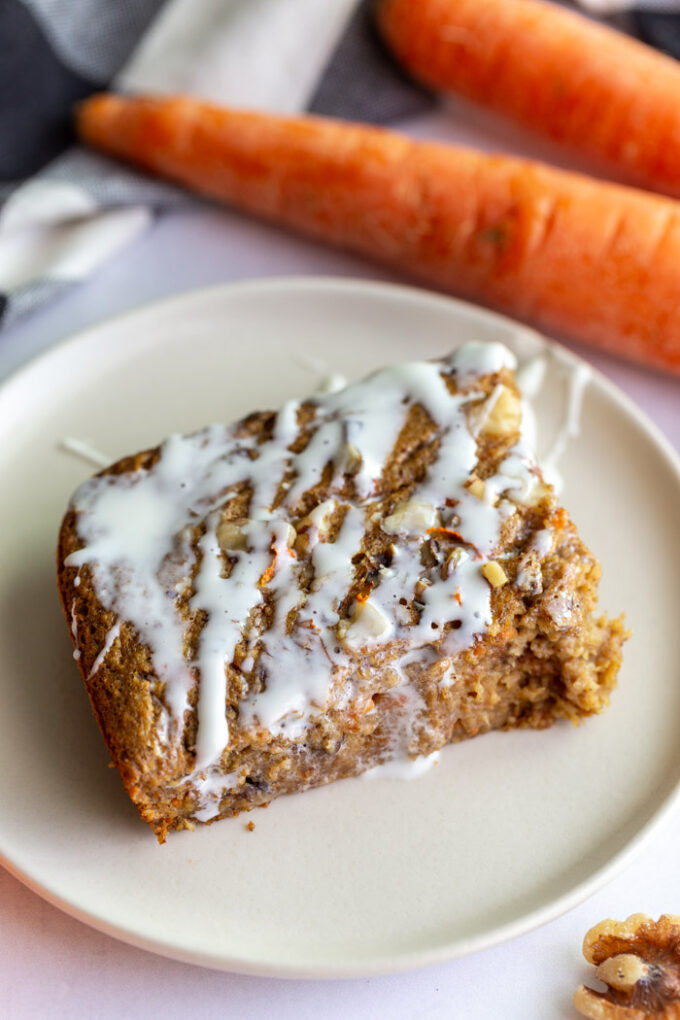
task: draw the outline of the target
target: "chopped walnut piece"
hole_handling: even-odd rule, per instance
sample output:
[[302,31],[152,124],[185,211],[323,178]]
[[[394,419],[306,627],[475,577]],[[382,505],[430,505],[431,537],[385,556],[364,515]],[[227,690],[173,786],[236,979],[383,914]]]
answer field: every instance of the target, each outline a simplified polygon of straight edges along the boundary
[[352,648],[361,646],[371,642],[389,632],[391,628],[390,621],[379,607],[367,599],[355,601],[351,621],[341,621],[337,629],[339,638],[345,646]]
[[468,491],[478,499],[483,501],[486,488],[484,481],[473,475],[467,484]]
[[574,995],[574,1004],[581,1014],[593,1020],[680,1020],[680,916],[662,915],[657,922],[643,914],[633,914],[624,922],[605,920],[594,927],[584,936],[583,953],[587,961],[597,966],[595,976],[609,986],[605,992],[598,992],[582,985]]
[[508,578],[505,572],[501,566],[497,561],[491,560],[482,565],[481,570],[482,573],[493,589],[503,586],[507,582]]
[[473,405],[469,414],[469,426],[474,436],[482,435],[491,438],[505,436],[519,429],[521,424],[521,404],[518,395],[505,385],[499,384],[486,399]]
[[229,520],[223,521],[218,525],[216,533],[219,546],[223,551],[227,552],[246,550],[247,546],[247,541],[245,529],[248,523],[247,520],[242,519],[240,520]]
[[482,434],[493,437],[506,435],[520,428],[522,414],[519,396],[507,387],[502,386],[493,393],[487,404],[491,402],[491,407],[481,425]]
[[528,550],[520,559],[518,563],[518,569],[515,583],[518,589],[529,596],[535,596],[540,594],[543,590],[543,583],[542,568],[540,560],[538,556],[534,550]]
[[429,503],[412,499],[399,504],[390,515],[385,518],[382,523],[382,530],[388,534],[420,535],[425,533],[434,526],[437,518],[437,512],[435,507]]
[[310,525],[317,529],[319,541],[326,542],[330,536],[333,518],[338,506],[337,502],[332,499],[328,499],[318,504],[301,522],[301,526]]

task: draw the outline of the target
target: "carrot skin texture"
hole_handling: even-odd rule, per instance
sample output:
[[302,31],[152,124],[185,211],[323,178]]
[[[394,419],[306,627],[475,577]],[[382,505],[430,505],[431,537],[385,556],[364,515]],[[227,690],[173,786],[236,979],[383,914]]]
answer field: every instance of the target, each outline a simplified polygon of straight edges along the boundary
[[415,141],[381,129],[309,117],[288,118],[219,108],[187,98],[133,99],[104,94],[87,100],[77,111],[77,130],[87,143],[219,201],[372,258],[452,293],[493,307],[540,326],[652,366],[680,373],[680,205],[672,200],[511,157],[489,155],[462,148]]
[[594,160],[597,165],[615,172],[619,180],[673,196],[680,197],[680,63],[617,31],[545,0],[379,0],[375,13],[381,33],[401,64],[411,75],[435,90],[454,92],[508,116],[533,131]]

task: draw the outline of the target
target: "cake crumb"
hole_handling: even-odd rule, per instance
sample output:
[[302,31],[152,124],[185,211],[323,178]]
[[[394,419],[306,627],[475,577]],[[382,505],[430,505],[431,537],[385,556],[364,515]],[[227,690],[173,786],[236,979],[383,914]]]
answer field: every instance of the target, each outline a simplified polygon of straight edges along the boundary
[[253,821],[249,821],[245,826],[247,830],[251,832],[254,831],[255,827],[255,823]]

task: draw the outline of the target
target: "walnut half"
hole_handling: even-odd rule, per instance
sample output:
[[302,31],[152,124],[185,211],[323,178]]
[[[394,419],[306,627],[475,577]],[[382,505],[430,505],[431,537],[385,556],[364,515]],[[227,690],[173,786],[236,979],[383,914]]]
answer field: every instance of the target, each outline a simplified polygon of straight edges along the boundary
[[574,1004],[581,1014],[593,1020],[645,1020],[650,1017],[659,1020],[680,1020],[680,917],[663,915],[655,922],[645,914],[633,914],[624,923],[605,919],[586,934],[583,945],[583,953],[587,961],[597,966],[596,977],[609,986],[605,992],[598,992],[582,985],[574,995]]

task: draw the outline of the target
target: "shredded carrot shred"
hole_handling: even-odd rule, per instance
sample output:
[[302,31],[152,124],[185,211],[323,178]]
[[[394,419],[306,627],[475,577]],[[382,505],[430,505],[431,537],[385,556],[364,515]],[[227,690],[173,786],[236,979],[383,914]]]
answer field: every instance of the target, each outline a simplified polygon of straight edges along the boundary
[[431,534],[434,536],[439,535],[453,539],[459,543],[473,550],[476,558],[481,558],[481,554],[477,547],[473,543],[468,541],[456,530],[443,527],[435,527],[427,529],[427,534]]
[[[272,539],[270,549],[273,555],[273,559],[261,576],[258,581],[258,588],[266,587],[272,579],[276,570],[278,555],[274,548],[275,535],[272,535]],[[292,548],[287,548],[286,550],[291,558],[296,558],[296,553]]]
[[553,513],[550,524],[556,529],[560,530],[564,528],[567,522],[567,515],[564,508],[560,507]]
[[435,535],[438,534],[453,538],[462,543],[466,542],[465,541],[462,535],[458,531],[444,527],[434,527],[427,529],[427,533]]
[[270,564],[262,574],[258,582],[258,587],[262,588],[269,584],[274,574],[277,557],[275,554]]

